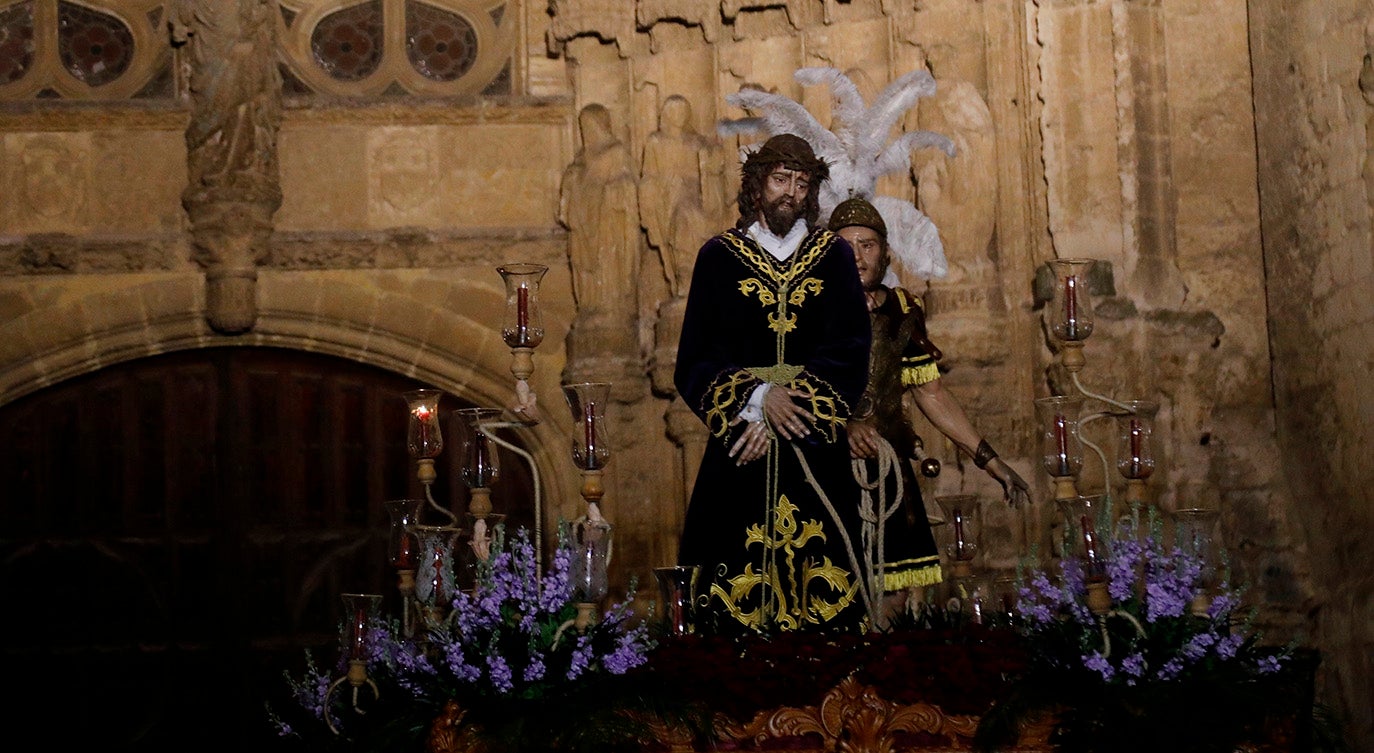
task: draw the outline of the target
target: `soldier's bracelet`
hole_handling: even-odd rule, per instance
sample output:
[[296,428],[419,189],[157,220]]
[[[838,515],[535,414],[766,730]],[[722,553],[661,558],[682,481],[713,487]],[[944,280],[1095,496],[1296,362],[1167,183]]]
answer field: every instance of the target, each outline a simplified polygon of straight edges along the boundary
[[986,469],[986,467],[997,455],[986,439],[982,439],[977,447],[973,457],[974,463],[979,469]]

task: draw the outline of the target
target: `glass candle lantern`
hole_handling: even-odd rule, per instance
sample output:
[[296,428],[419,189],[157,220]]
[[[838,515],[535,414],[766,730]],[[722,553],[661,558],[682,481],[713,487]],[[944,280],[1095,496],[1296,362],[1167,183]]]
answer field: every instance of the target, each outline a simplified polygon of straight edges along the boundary
[[409,414],[407,433],[407,449],[411,456],[420,459],[433,459],[443,451],[443,441],[439,419],[439,402],[444,392],[432,389],[421,389],[403,393],[403,397],[408,404]]
[[1085,576],[1089,581],[1105,580],[1111,522],[1104,508],[1105,495],[1090,495],[1058,500],[1058,504],[1064,517],[1062,553],[1064,557],[1078,559],[1083,563]]
[[565,395],[574,420],[574,428],[572,442],[572,457],[575,465],[583,471],[594,471],[603,469],[609,460],[610,450],[606,437],[607,433],[605,412],[610,393],[610,383],[581,383],[564,386]]
[[1219,517],[1216,510],[1192,507],[1180,509],[1173,513],[1174,527],[1176,545],[1185,556],[1197,562],[1200,567],[1198,582],[1199,587],[1190,605],[1191,611],[1196,614],[1205,615],[1211,602],[1211,597],[1219,584],[1221,569],[1221,553],[1217,538],[1216,526]]
[[360,594],[346,593],[340,595],[346,608],[343,623],[343,637],[350,661],[366,661],[370,653],[369,630],[373,622],[377,620],[383,596],[375,594]]
[[944,516],[950,540],[944,549],[954,577],[969,577],[972,573],[972,563],[978,552],[980,498],[976,495],[951,495],[937,497],[936,501]]
[[1019,596],[1017,580],[1014,576],[1006,575],[1000,575],[992,579],[990,583],[990,594],[991,604],[988,610],[992,613],[991,624],[997,627],[1015,627],[1020,623],[1017,605]]
[[445,610],[450,606],[456,592],[456,582],[454,574],[455,543],[460,530],[449,526],[413,526],[420,549],[419,565],[416,582],[415,595],[418,601],[426,607]]
[[695,629],[694,621],[696,594],[701,567],[697,565],[659,567],[654,569],[659,591],[659,602],[661,610],[661,624],[666,634],[672,636],[680,636],[693,633]]
[[1047,311],[1050,333],[1060,342],[1080,342],[1088,338],[1093,331],[1094,321],[1092,300],[1089,292],[1088,275],[1096,262],[1090,259],[1058,259],[1049,262],[1054,278],[1053,295]]
[[1150,401],[1137,400],[1122,402],[1129,410],[1114,414],[1118,444],[1117,459],[1117,469],[1124,478],[1133,481],[1143,481],[1153,474],[1156,464],[1151,441],[1158,404]]
[[539,288],[541,279],[547,271],[547,266],[530,263],[511,263],[496,268],[502,277],[505,287],[506,306],[502,324],[502,336],[507,346],[514,348],[534,348],[541,344],[545,334],[539,303]]
[[594,603],[604,598],[608,591],[608,570],[612,541],[612,525],[604,519],[590,514],[574,521],[571,526],[573,554],[570,570],[570,575],[575,596],[578,601]]
[[1038,420],[1041,430],[1042,465],[1049,475],[1056,478],[1058,486],[1055,497],[1062,499],[1077,496],[1073,488],[1073,479],[1081,472],[1083,463],[1083,447],[1079,433],[1079,421],[1083,403],[1082,395],[1043,397],[1035,401]]
[[399,570],[413,570],[417,567],[419,554],[419,545],[412,527],[419,523],[420,508],[424,505],[424,500],[416,499],[400,499],[383,502],[390,518],[390,526],[388,538],[388,560],[390,565]]
[[461,420],[462,426],[461,454],[462,458],[461,475],[463,482],[470,488],[489,488],[498,480],[500,471],[499,466],[497,447],[490,439],[483,425],[497,420],[501,414],[501,410],[490,408],[467,408],[456,411]]

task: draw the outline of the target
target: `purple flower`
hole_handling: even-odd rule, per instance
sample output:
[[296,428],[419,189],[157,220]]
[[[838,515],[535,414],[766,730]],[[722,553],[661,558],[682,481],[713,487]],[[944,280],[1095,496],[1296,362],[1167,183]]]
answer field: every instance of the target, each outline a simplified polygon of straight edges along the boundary
[[647,640],[647,630],[641,626],[624,633],[617,640],[616,648],[604,658],[602,663],[605,669],[612,674],[620,675],[635,667],[639,666],[647,661],[645,641]]
[[1180,649],[1180,655],[1185,659],[1189,661],[1198,661],[1206,655],[1207,649],[1216,643],[1216,636],[1211,633],[1200,633],[1191,637]]
[[537,682],[543,679],[546,671],[546,667],[542,658],[534,655],[523,673],[523,680],[526,682]]
[[481,670],[478,666],[468,663],[461,642],[452,640],[445,648],[444,655],[448,669],[457,679],[472,683],[481,677]]
[[501,693],[508,693],[514,688],[511,670],[504,657],[494,653],[487,656],[487,663],[491,684]]
[[1167,681],[1177,678],[1181,673],[1184,666],[1182,659],[1176,657],[1169,660],[1161,667],[1157,674],[1158,679]]
[[1093,653],[1082,656],[1083,665],[1088,669],[1099,673],[1104,681],[1110,681],[1116,672],[1108,659],[1099,652],[1094,651]]
[[570,658],[570,663],[566,675],[567,680],[574,680],[581,676],[588,668],[593,655],[593,648],[590,635],[583,635],[578,637],[575,648]]
[[1219,641],[1216,646],[1216,652],[1219,657],[1225,659],[1231,659],[1235,657],[1240,647],[1244,642],[1244,636],[1233,634],[1227,636]]
[[1078,622],[1086,624],[1094,624],[1095,620],[1087,606],[1085,598],[1086,594],[1085,575],[1080,562],[1075,559],[1066,559],[1061,562],[1061,569],[1064,586],[1061,592],[1061,603]]
[[1279,671],[1282,667],[1282,663],[1279,657],[1274,655],[1268,655],[1257,660],[1256,665],[1256,670],[1262,674],[1269,674]]
[[1201,572],[1201,563],[1178,549],[1167,552],[1157,546],[1147,551],[1145,572],[1146,586],[1146,620],[1151,623],[1163,618],[1183,616],[1196,592]]
[[1213,620],[1222,620],[1226,618],[1233,612],[1237,605],[1237,599],[1234,594],[1224,591],[1213,598],[1207,610],[1207,616]]
[[1134,686],[1141,677],[1143,677],[1146,667],[1145,657],[1140,652],[1133,652],[1124,658],[1121,663],[1121,669],[1125,676],[1125,684],[1129,686]]
[[1108,586],[1109,593],[1114,601],[1123,602],[1131,598],[1134,594],[1137,579],[1136,570],[1139,564],[1144,547],[1132,537],[1114,542],[1107,566]]

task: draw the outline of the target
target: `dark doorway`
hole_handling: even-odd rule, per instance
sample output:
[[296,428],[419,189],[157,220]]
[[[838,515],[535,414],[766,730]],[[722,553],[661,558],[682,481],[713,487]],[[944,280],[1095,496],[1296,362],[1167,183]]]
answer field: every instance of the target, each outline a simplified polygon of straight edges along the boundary
[[[324,665],[334,664],[342,592],[381,593],[388,613],[397,614],[394,574],[386,564],[387,499],[424,496],[405,448],[406,407],[400,393],[426,385],[393,373],[335,357],[269,348],[226,347],[173,353],[114,366],[51,387],[0,408],[0,637],[10,693],[6,718],[62,748],[138,751],[257,751],[274,747],[276,739],[265,705],[287,702],[283,672],[301,673],[306,648]],[[502,451],[502,477],[492,499],[511,527],[532,525],[530,472],[520,459]],[[468,494],[460,480],[455,440],[440,456],[436,500],[461,514]],[[441,409],[446,437],[457,438],[458,422],[451,410],[471,405],[447,395]]]

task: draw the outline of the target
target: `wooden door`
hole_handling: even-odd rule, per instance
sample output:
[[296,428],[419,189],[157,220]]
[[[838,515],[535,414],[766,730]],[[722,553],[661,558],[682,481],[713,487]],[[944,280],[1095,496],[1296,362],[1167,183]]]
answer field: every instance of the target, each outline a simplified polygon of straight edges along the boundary
[[[426,385],[392,373],[338,358],[287,350],[233,347],[180,352],[106,368],[0,407],[0,638],[11,699],[5,716],[62,749],[85,747],[137,751],[255,751],[276,747],[264,703],[285,703],[284,671],[301,672],[306,647],[325,665],[335,662],[341,592],[381,593],[388,613],[396,614],[394,575],[385,562],[386,499],[424,495],[404,446],[406,411],[401,392]],[[502,478],[492,499],[511,527],[532,524],[531,476],[519,458],[502,451]],[[457,513],[465,510],[467,493],[458,478],[457,421],[451,409],[470,405],[448,395],[441,407],[448,447],[440,458],[435,497]]]

